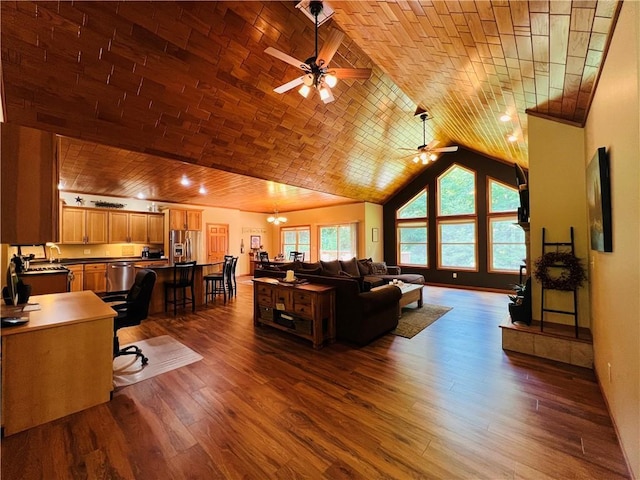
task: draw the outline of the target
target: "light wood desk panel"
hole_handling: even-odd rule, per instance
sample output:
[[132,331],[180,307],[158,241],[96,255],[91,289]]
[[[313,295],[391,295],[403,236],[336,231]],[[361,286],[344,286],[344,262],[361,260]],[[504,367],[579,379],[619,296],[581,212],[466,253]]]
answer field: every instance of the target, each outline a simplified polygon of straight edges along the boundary
[[[30,322],[22,326],[2,328],[2,421],[6,436],[65,416],[108,401],[113,387],[112,358],[113,318],[117,313],[90,291],[82,291],[36,296],[30,297],[30,303],[40,303],[41,310],[19,314],[30,318]],[[3,307],[3,315],[9,314],[10,310]]]

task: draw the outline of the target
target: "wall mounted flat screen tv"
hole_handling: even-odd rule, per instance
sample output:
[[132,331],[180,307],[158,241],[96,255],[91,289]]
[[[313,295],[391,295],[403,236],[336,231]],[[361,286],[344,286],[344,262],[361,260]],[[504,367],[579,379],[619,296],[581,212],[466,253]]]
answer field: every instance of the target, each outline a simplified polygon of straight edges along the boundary
[[612,252],[612,214],[609,159],[605,147],[599,147],[591,160],[587,168],[586,177],[587,197],[589,220],[589,226],[591,249],[604,252]]

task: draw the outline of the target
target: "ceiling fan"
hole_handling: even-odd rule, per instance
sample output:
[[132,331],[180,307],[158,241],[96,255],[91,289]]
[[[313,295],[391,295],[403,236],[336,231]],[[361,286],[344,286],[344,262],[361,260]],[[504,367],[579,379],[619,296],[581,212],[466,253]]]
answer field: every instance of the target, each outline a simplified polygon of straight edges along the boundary
[[[431,118],[426,112],[419,115],[423,125],[423,144],[417,147],[418,154],[416,154],[412,160],[415,163],[422,162],[422,164],[426,164],[430,161],[435,161],[437,158],[437,153],[454,152],[458,150],[458,146],[454,146],[435,148],[439,144],[439,140],[434,140],[426,144],[426,132],[425,128],[426,124],[426,120]],[[400,150],[415,151],[414,149],[408,149],[404,148]]]
[[271,47],[265,48],[266,53],[300,69],[305,73],[301,76],[274,89],[275,93],[284,93],[300,85],[299,93],[306,98],[309,94],[312,88],[316,88],[325,104],[335,100],[331,90],[336,84],[338,79],[369,79],[372,70],[368,68],[329,68],[329,64],[341,44],[344,34],[334,29],[320,51],[318,51],[318,17],[322,11],[323,7],[322,1],[309,1],[309,9],[315,20],[315,54],[303,62],[294,58],[287,54]]

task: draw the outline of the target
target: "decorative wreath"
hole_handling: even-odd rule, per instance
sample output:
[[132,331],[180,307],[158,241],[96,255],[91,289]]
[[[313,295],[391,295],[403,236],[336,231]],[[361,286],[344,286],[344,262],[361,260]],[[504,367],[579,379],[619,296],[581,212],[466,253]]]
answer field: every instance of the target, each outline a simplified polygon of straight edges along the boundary
[[[586,272],[580,260],[574,254],[567,252],[547,252],[536,260],[534,274],[535,278],[542,283],[543,288],[550,289],[568,291],[574,290],[581,286],[586,279]],[[549,274],[549,267],[554,267],[561,271],[560,275],[552,277]]]

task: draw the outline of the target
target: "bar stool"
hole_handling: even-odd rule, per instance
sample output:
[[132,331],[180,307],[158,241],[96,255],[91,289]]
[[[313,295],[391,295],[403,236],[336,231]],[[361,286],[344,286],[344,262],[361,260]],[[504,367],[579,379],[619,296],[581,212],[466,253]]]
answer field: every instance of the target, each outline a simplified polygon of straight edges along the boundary
[[215,300],[218,294],[223,294],[224,303],[226,303],[227,297],[227,292],[228,290],[231,297],[231,292],[230,275],[234,257],[225,254],[223,267],[220,272],[205,275],[203,278],[205,282],[205,303],[207,304],[210,297],[212,301]]
[[237,296],[236,268],[239,257],[233,257],[229,276],[228,280],[228,284],[229,296]]
[[289,256],[290,261],[299,261],[304,262],[305,252],[291,251],[290,254],[290,258]]
[[[169,302],[174,305],[174,315],[177,315],[177,308],[180,303],[183,308],[186,306],[186,301],[190,299],[192,306],[192,312],[195,312],[195,305],[194,282],[196,261],[188,262],[175,262],[173,269],[173,281],[164,281],[165,307],[165,312],[167,312]],[[190,288],[190,297],[187,296],[187,288]],[[172,299],[169,298],[169,292],[172,292]],[[182,293],[178,297],[178,292]]]

